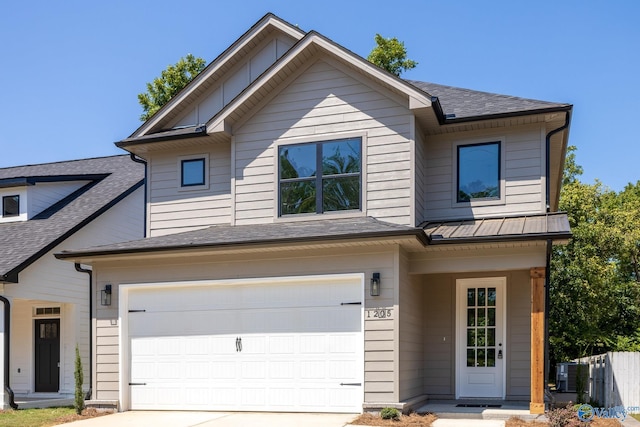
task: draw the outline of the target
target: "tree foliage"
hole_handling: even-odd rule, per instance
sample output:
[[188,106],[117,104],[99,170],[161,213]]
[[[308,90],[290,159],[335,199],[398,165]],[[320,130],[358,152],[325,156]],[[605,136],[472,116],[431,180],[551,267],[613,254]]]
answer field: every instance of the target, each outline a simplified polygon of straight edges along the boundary
[[376,45],[372,50],[367,58],[368,61],[399,77],[402,72],[415,68],[418,63],[407,58],[407,52],[404,43],[395,38],[385,38],[379,34],[376,34],[375,39]]
[[75,350],[75,368],[74,373],[75,385],[74,404],[74,408],[77,414],[81,414],[84,407],[84,401],[82,387],[84,379],[83,378],[83,371],[81,359],[79,349],[77,344]]
[[152,116],[176,94],[197,76],[206,66],[206,61],[189,53],[173,65],[169,65],[166,69],[162,71],[160,76],[155,78],[151,83],[147,83],[147,92],[138,94],[138,100],[144,111],[140,117],[141,121],[146,121]]
[[580,181],[582,169],[575,161],[575,147],[569,147],[560,200],[560,210],[567,212],[573,235],[568,245],[554,247],[551,266],[550,295],[550,349],[552,362],[560,362],[582,356],[610,351],[632,351],[640,348],[640,217],[640,181],[635,184],[628,184],[624,190],[618,193],[607,188],[597,181],[593,184],[587,184]]

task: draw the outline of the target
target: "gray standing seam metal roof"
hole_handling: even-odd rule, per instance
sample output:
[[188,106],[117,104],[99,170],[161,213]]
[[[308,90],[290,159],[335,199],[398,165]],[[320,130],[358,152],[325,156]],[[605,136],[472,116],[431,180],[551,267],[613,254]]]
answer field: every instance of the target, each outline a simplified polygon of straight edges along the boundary
[[444,221],[426,223],[419,227],[411,227],[388,223],[370,217],[340,218],[328,220],[316,220],[250,225],[219,225],[197,230],[77,250],[69,250],[56,253],[56,257],[63,259],[87,256],[98,256],[118,254],[154,252],[217,247],[234,247],[263,244],[310,243],[319,241],[414,236],[424,245],[446,243],[479,243],[488,241],[565,239],[570,237],[568,221],[565,213],[554,213],[513,217],[488,218],[480,220]]
[[144,166],[131,160],[128,155],[76,160],[43,164],[0,168],[0,180],[10,180],[16,178],[35,178],[51,180],[63,179],[70,176],[76,178],[83,176],[91,177],[104,176],[104,178],[92,181],[54,205],[27,221],[0,223],[0,239],[3,243],[0,249],[0,281],[17,282],[18,273],[28,266],[65,239],[144,183]]

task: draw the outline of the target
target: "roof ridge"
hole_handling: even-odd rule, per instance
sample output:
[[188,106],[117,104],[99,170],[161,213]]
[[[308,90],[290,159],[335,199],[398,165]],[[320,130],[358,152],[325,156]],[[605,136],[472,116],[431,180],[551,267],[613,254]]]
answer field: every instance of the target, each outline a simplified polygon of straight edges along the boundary
[[28,164],[0,167],[0,171],[4,170],[21,168],[42,166],[59,164],[68,163],[73,163],[94,160],[122,157],[129,157],[128,153],[120,154],[114,155],[93,157],[87,158],[66,160],[62,160],[49,162]]

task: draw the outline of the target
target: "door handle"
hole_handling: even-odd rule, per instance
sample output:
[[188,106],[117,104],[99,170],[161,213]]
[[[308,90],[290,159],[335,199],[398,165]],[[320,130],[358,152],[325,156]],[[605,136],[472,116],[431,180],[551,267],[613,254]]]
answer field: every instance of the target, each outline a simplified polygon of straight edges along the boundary
[[504,358],[503,357],[502,343],[499,343],[499,347],[498,354],[497,358],[500,359]]

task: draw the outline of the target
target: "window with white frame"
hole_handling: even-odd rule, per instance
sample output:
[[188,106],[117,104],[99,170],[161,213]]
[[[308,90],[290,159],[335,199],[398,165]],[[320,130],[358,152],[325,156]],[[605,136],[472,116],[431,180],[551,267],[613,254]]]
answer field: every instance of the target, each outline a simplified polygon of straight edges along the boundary
[[460,145],[457,146],[457,170],[456,199],[458,203],[471,202],[475,200],[500,200],[501,196],[501,141],[492,141],[483,143]]
[[297,214],[320,213],[336,211],[348,211],[361,210],[361,198],[362,142],[360,137],[346,139],[286,145],[279,146],[278,154],[279,186],[279,216]]
[[20,195],[11,195],[7,196],[2,196],[2,217],[15,217],[20,215]]

